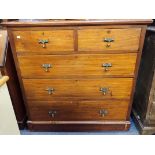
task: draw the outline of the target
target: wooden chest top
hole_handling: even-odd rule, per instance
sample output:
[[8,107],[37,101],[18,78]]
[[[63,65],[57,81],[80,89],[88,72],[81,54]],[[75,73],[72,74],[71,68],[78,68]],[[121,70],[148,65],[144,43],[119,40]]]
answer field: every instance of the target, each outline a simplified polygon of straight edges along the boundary
[[87,19],[89,20],[81,19],[70,19],[66,20],[62,19],[54,20],[56,19],[52,19],[48,20],[17,20],[13,21],[5,22],[2,23],[3,26],[12,27],[23,27],[44,26],[42,27],[47,26],[77,26],[81,25],[85,26],[90,25],[90,26],[97,25],[145,25],[149,24],[153,22],[153,20],[149,19]]

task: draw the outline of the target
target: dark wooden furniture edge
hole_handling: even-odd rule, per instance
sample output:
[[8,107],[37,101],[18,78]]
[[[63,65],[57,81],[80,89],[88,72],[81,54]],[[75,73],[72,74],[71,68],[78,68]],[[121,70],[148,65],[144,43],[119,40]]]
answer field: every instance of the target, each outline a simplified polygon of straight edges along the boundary
[[[18,125],[20,130],[24,129],[26,125],[27,117],[25,110],[24,104],[20,104],[23,103],[23,98],[21,93],[19,84],[17,75],[15,75],[16,71],[15,67],[12,68],[9,72],[7,68],[11,68],[9,67],[14,64],[12,63],[14,62],[12,56],[10,44],[8,41],[8,46],[6,54],[6,58],[7,58],[3,68],[1,68],[2,75],[10,75],[10,79],[7,83],[8,91],[9,89],[10,98],[12,102],[13,107],[16,117]],[[21,110],[23,112],[18,112]],[[15,90],[17,93],[14,93]],[[13,83],[15,84],[12,84]],[[18,94],[18,97],[17,95]]]
[[[24,117],[21,119],[23,120],[19,119],[18,109],[19,108],[21,107],[16,108],[18,107],[15,105],[17,101],[15,101],[16,96],[14,96],[14,92],[12,90],[13,85],[11,83],[12,79],[9,79],[11,80],[7,82],[7,86],[9,91],[11,101],[12,101],[13,108],[15,113],[18,125],[20,130],[24,129],[26,125],[27,117],[26,113],[24,111],[23,115]],[[8,73],[5,67],[1,67],[3,68],[0,68],[2,75],[7,75]],[[15,80],[16,85],[17,83],[16,78]],[[21,93],[19,91],[18,89],[18,93]],[[17,89],[16,87],[15,89]]]
[[[9,52],[11,52],[11,48],[10,46],[8,37],[7,36],[6,41],[5,49],[2,56],[2,61],[0,61],[1,62],[3,62],[0,65],[0,70],[3,76],[7,75],[9,76],[12,76],[13,76],[13,77],[10,77],[10,81],[7,82],[7,85],[9,92],[13,107],[16,117],[19,128],[20,129],[24,129],[26,125],[27,118],[26,114],[21,121],[20,119],[19,121],[18,115],[17,117],[18,113],[17,115],[18,112],[16,111],[18,111],[15,105],[15,102],[17,102],[16,98],[15,100],[16,96],[14,98],[14,92],[12,91],[13,87],[12,89],[13,85],[12,86],[11,81],[16,80],[14,81],[17,85],[17,81],[15,78],[14,80],[14,75],[13,74],[11,75],[10,74],[8,75],[8,71],[7,71],[6,67],[8,63],[8,61],[12,61],[10,62],[9,63],[9,64],[13,62],[13,58],[12,60]],[[18,89],[18,93],[20,93],[19,91]],[[17,90],[16,87],[15,89]]]
[[127,119],[128,121],[130,118],[130,116],[132,108],[134,96],[135,91],[136,87],[136,82],[138,77],[138,73],[141,59],[142,52],[145,36],[146,32],[146,28],[148,27],[143,26],[141,33],[141,37],[139,38],[141,38],[139,44],[139,51],[136,62],[135,74],[135,78],[133,82],[132,88],[131,99],[130,97],[130,102],[128,110]]
[[23,120],[19,121],[18,122],[19,129],[22,130],[27,126],[26,121],[27,123],[27,116],[25,114],[25,118],[24,116]]
[[130,121],[111,121],[107,122],[93,121],[75,121],[56,121],[58,122],[52,121],[54,122],[50,121],[45,122],[43,121],[39,121],[31,122],[33,121],[29,121],[27,122],[29,129],[29,130],[34,131],[68,131],[72,132],[87,131],[112,131],[110,130],[120,131],[124,130],[125,131],[129,129],[130,127]]
[[130,25],[142,24],[140,25],[146,24],[144,25],[152,23],[154,21],[151,19],[100,19],[96,20],[92,19],[86,20],[82,19],[72,20],[63,20],[59,19],[61,20],[42,20],[36,21],[38,20],[30,21],[22,21],[18,20],[14,21],[2,22],[1,25],[4,26],[10,27],[14,26],[18,27],[25,26],[62,26],[70,26],[87,25],[119,25],[126,25],[132,24]]
[[138,128],[140,134],[145,135],[150,135],[155,134],[155,125],[154,127],[150,126],[144,126],[138,115],[134,109],[132,109],[132,117],[135,123],[137,128]]

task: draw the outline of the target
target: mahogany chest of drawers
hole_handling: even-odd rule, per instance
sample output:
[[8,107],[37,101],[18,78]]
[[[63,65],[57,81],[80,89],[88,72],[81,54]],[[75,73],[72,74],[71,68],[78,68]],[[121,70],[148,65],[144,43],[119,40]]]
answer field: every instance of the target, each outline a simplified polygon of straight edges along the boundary
[[3,23],[3,25],[7,27],[18,74],[22,91],[27,109],[28,119],[28,126],[30,130],[72,131],[117,130],[127,130],[130,125],[130,114],[136,78],[142,50],[146,27],[148,23],[153,22],[149,20],[65,20],[49,20],[51,21],[27,22],[13,22]]

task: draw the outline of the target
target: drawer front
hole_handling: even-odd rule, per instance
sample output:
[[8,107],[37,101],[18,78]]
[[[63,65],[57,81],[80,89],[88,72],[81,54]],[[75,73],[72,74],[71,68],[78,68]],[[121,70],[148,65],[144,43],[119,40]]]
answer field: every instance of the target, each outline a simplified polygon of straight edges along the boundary
[[19,56],[18,59],[22,77],[25,78],[52,78],[83,77],[93,77],[114,76],[134,76],[134,73],[137,55],[136,53],[132,53],[128,54],[112,54],[84,55],[81,54],[77,55],[68,55],[64,56],[58,55],[54,56],[48,55],[41,55],[23,56]]
[[54,79],[56,80],[48,79],[23,79],[23,82],[27,99],[30,100],[47,100],[64,99],[70,100],[71,98],[78,99],[76,98],[87,99],[108,99],[106,98],[113,99],[124,99],[122,98],[129,99],[130,97],[133,80],[132,78],[106,78],[99,80],[100,79],[84,80],[75,80],[69,79],[71,80],[65,79]]
[[119,50],[117,51],[123,50],[134,51],[139,49],[139,43],[141,31],[141,28],[132,28],[128,29],[84,29],[78,30],[78,45],[79,51],[104,51]]
[[44,31],[13,31],[14,40],[17,53],[18,52],[31,52],[29,53],[36,52],[46,52],[67,53],[71,53],[74,49],[74,40],[73,30],[51,30],[47,31],[42,30]]
[[62,101],[56,102],[46,101],[38,102],[34,101],[28,102],[28,105],[30,110],[29,115],[29,119],[35,121],[48,121],[52,120],[59,121],[76,121],[80,120],[85,121],[106,120],[125,120],[126,118],[129,101],[125,101],[121,100],[122,101],[109,100],[105,100],[107,101],[88,101],[70,102],[66,102]]

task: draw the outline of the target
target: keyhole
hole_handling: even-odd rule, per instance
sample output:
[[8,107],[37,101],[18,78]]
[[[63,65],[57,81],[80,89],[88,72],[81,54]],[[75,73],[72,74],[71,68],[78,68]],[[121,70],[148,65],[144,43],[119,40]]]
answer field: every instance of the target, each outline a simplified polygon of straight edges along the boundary
[[110,31],[109,29],[107,32],[108,34],[112,32]]

